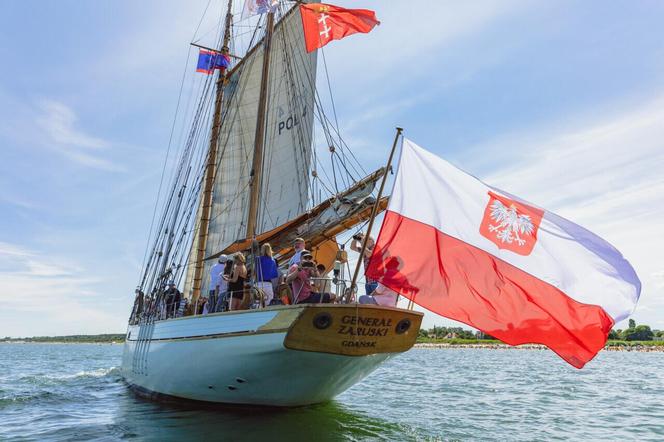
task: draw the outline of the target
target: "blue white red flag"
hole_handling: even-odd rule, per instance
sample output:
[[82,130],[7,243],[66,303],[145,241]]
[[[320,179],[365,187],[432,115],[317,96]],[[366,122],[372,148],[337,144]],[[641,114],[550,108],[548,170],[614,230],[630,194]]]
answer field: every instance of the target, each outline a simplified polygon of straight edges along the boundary
[[404,140],[400,162],[384,220],[366,275],[429,310],[475,327],[511,345],[537,343],[546,345],[574,367],[581,368],[603,348],[613,325],[629,316],[634,310],[640,295],[641,284],[634,270],[621,253],[605,241],[587,230],[553,213],[485,184],[408,140]]
[[224,70],[230,66],[230,57],[227,55],[212,51],[203,49],[200,49],[197,67],[197,72],[208,74],[208,75],[213,73],[215,69],[219,69]]
[[275,12],[279,2],[279,0],[246,0],[245,3],[242,15],[243,18],[246,18],[250,16],[272,12]]

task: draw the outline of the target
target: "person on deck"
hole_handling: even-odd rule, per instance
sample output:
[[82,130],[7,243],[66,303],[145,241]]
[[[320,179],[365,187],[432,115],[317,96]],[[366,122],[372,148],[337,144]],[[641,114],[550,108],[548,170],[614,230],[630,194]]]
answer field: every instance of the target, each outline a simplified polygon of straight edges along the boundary
[[210,278],[208,302],[208,312],[211,313],[215,312],[215,309],[221,292],[220,287],[223,280],[223,272],[228,259],[227,255],[223,254],[218,257],[218,262],[213,265],[210,270]]
[[166,318],[174,317],[177,310],[179,306],[181,299],[181,292],[177,289],[174,281],[170,280],[167,285],[167,289],[164,293],[164,297],[166,308]]
[[135,293],[136,294],[134,304],[132,311],[131,318],[132,321],[137,321],[140,317],[144,310],[144,297],[145,297],[143,292],[140,288],[136,288]]
[[324,264],[316,264],[316,282],[314,285],[314,292],[310,298],[311,302],[326,303],[334,302],[336,299],[336,295],[331,290],[331,279],[326,277],[327,272]]
[[398,293],[383,285],[377,282],[377,286],[371,295],[366,295],[360,296],[359,300],[358,300],[360,304],[373,304],[392,307],[396,306],[398,299]]
[[305,248],[305,240],[302,238],[296,238],[294,241],[294,246],[293,246],[295,253],[290,259],[288,263],[289,268],[293,266],[294,264],[298,264],[301,260],[301,256]]
[[316,286],[317,286],[317,292],[322,293],[331,293],[331,279],[326,276],[327,275],[326,268],[324,264],[318,263],[316,267],[318,274],[318,278]]
[[[365,273],[369,264],[370,258],[373,252],[375,245],[375,241],[370,235],[367,239],[366,247],[362,257]],[[361,253],[362,249],[362,242],[365,235],[361,232],[355,235],[354,235],[350,246],[351,250]],[[365,293],[368,297],[377,288],[378,282],[366,276],[365,283]]]
[[[305,250],[303,250],[301,254],[301,258],[300,263],[309,262],[313,263],[314,262],[314,258],[313,254],[309,251]],[[314,266],[315,268],[315,263]]]
[[329,303],[335,300],[335,296],[329,293],[319,293],[315,291],[315,287],[310,278],[317,277],[318,273],[312,260],[303,259],[302,263],[289,273],[286,279],[287,282],[292,284],[293,297],[296,304],[309,303]]
[[228,296],[229,285],[228,281],[226,277],[231,277],[234,266],[234,260],[229,257],[226,262],[224,268],[220,277],[220,281],[218,294],[217,303],[215,307],[215,312],[220,312],[228,310],[229,305]]
[[304,303],[310,297],[312,292],[313,292],[311,278],[315,271],[313,262],[304,261],[300,263],[292,265],[286,279],[287,283],[291,284],[293,296],[293,304]]
[[313,261],[313,255],[307,250],[302,250],[301,252],[300,250],[300,255],[298,261],[288,266],[287,274],[291,273],[300,266],[303,262],[308,261]]
[[273,284],[273,280],[279,277],[278,268],[277,264],[273,257],[273,252],[269,243],[264,243],[261,248],[261,256],[257,257],[255,265],[256,277],[256,287],[262,291],[264,295],[264,305],[268,306],[274,297]]
[[228,282],[228,288],[230,299],[230,310],[237,310],[242,308],[242,303],[244,296],[244,287],[247,276],[247,269],[245,264],[246,260],[244,256],[240,251],[234,255],[233,259],[234,265],[233,270],[230,276],[224,275],[224,279]]

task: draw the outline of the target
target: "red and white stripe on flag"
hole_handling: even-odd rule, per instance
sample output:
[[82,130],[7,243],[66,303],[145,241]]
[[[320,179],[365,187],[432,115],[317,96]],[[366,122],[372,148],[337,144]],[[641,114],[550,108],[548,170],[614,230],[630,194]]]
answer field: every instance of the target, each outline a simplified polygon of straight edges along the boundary
[[602,349],[612,326],[632,313],[639,298],[641,285],[633,268],[613,246],[587,230],[556,215],[489,186],[408,140],[404,140],[401,158],[391,198],[374,252],[367,270],[368,275],[427,309],[449,318],[471,325],[511,345],[530,343],[544,344],[573,366],[581,368]]

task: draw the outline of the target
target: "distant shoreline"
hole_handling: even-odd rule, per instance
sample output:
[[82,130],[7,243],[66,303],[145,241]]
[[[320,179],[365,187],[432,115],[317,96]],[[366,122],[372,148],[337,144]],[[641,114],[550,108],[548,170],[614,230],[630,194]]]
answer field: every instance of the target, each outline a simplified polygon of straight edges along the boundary
[[[512,346],[497,341],[493,342],[473,343],[437,342],[420,342],[415,344],[413,348],[424,349],[458,349],[465,348],[495,350],[547,350],[546,346],[538,344],[525,344],[517,346]],[[609,342],[603,349],[605,351],[641,352],[664,352],[664,345],[656,343],[662,341],[653,341],[626,343],[620,340],[618,344]]]
[[[457,338],[447,339],[420,338],[413,348],[420,349],[458,349],[462,348],[496,350],[537,350],[546,349],[544,345],[534,344],[526,344],[518,346],[511,346],[496,340],[461,339]],[[80,335],[24,338],[8,338],[0,339],[0,344],[93,344],[98,345],[102,344],[113,345],[124,344],[125,334],[103,334],[101,335]],[[609,340],[604,349],[608,351],[647,352],[664,352],[664,341],[619,341]]]
[[23,345],[34,345],[38,344],[42,345],[46,344],[47,345],[117,345],[124,344],[124,340],[116,342],[109,342],[101,341],[95,342],[91,341],[85,342],[51,341],[30,341],[15,339],[17,340],[0,340],[0,344]]
[[4,339],[0,339],[0,343],[29,344],[122,344],[125,340],[125,333],[121,334],[110,334],[88,335],[49,336],[24,337],[20,338],[13,338],[5,337]]

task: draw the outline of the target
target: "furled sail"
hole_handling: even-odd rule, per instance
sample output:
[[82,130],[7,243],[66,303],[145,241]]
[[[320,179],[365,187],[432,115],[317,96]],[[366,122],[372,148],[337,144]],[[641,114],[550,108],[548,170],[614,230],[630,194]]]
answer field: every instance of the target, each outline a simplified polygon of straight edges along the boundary
[[[299,8],[294,7],[276,24],[272,40],[268,86],[268,108],[266,119],[264,156],[257,228],[257,234],[268,231],[306,211],[309,199],[309,173],[310,169],[316,72],[316,52],[306,53]],[[263,46],[260,41],[230,73],[225,87],[218,147],[218,164],[213,190],[213,202],[205,256],[209,256],[245,236],[249,201],[249,193],[263,62]],[[191,268],[194,249],[188,262]],[[206,270],[203,281],[210,280]],[[191,279],[188,271],[187,283]]]
[[[293,241],[297,236],[305,239],[308,248],[314,248],[332,239],[337,235],[350,229],[370,217],[375,200],[371,195],[378,180],[383,176],[385,169],[381,168],[356,183],[347,190],[332,197],[297,217],[271,230],[258,235],[256,239],[260,242],[270,242],[279,262],[292,256],[292,247]],[[223,253],[228,254],[246,250],[251,246],[251,239],[244,239],[237,241],[209,258],[215,258]],[[383,197],[378,208],[380,213],[387,206],[387,197]]]

